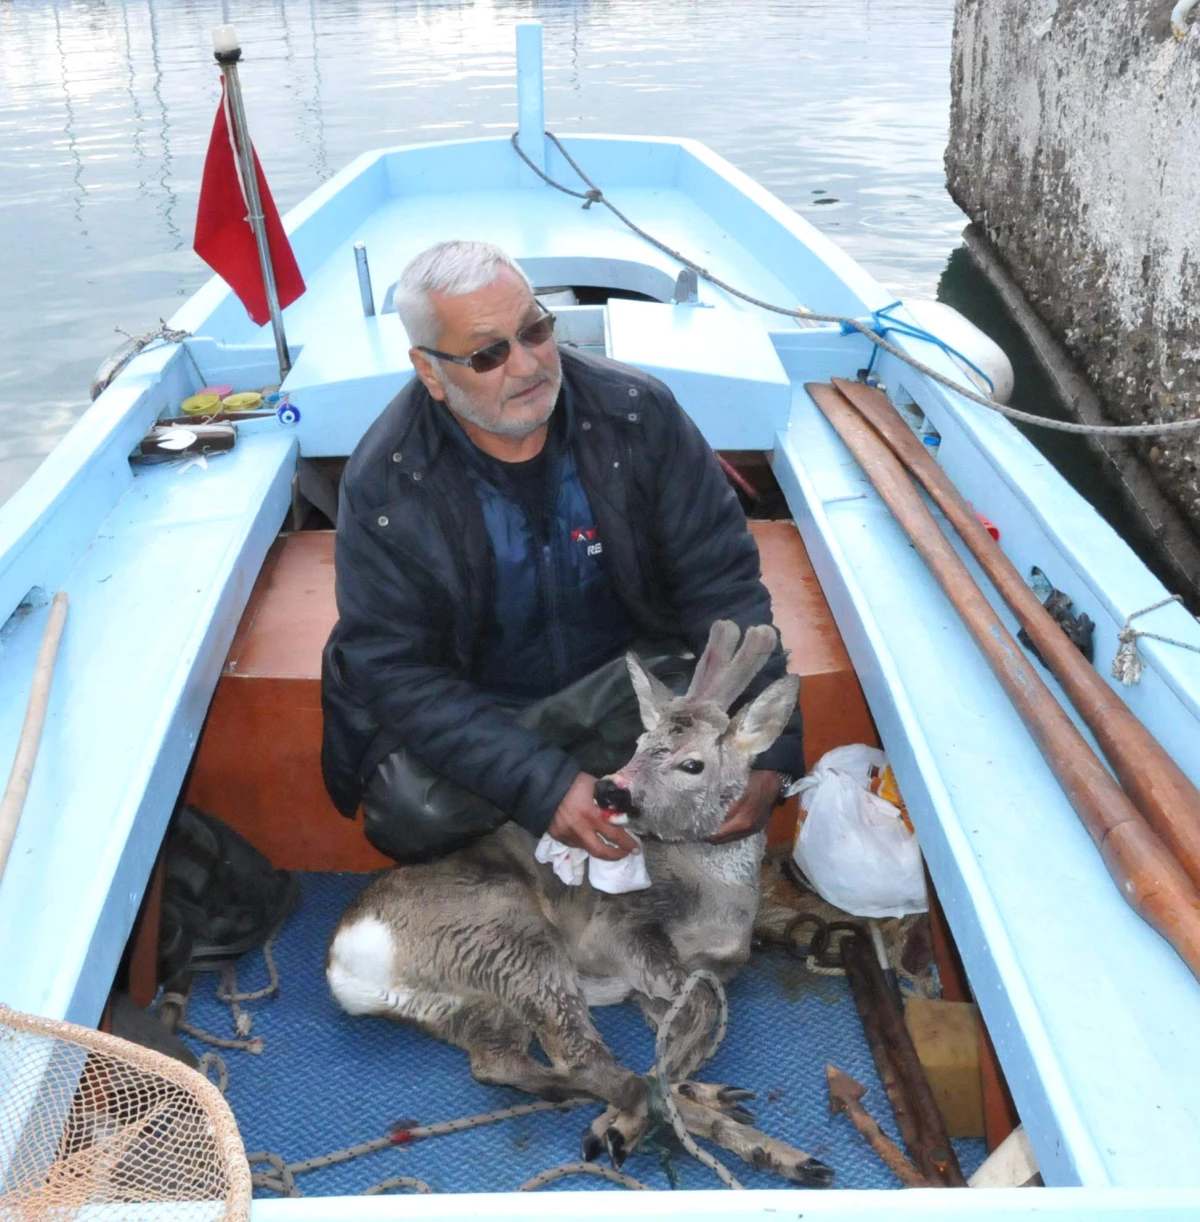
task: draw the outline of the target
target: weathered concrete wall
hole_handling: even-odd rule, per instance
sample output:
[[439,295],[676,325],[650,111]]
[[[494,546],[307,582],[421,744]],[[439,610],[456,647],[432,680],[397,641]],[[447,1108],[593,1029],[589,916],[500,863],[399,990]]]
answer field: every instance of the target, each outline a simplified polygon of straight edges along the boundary
[[[950,193],[986,234],[1030,300],[1086,372],[1114,420],[1127,423],[1200,414],[1200,13],[1183,41],[1174,39],[1168,22],[1173,0],[957,0],[953,51],[952,112],[946,163]],[[1142,448],[1164,488],[1200,531],[1200,434],[1186,434],[1189,439],[1151,440]]]

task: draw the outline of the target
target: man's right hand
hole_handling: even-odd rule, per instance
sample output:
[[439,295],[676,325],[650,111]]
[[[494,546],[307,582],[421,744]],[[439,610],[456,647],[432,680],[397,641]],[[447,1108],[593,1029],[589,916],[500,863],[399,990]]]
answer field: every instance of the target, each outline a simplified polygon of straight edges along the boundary
[[583,848],[591,855],[601,859],[615,861],[638,849],[637,842],[621,827],[612,825],[594,801],[594,789],[597,778],[585,772],[580,772],[559,805],[546,831],[552,838],[570,847]]

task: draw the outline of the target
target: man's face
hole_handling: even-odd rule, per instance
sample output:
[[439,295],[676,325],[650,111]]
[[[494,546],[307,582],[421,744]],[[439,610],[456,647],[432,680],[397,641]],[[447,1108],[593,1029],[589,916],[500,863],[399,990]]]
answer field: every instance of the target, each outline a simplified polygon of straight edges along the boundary
[[497,340],[509,340],[510,352],[506,363],[484,374],[444,360],[435,361],[416,349],[410,350],[415,369],[434,398],[444,401],[455,415],[489,433],[514,438],[525,437],[542,427],[552,415],[562,379],[558,350],[552,338],[532,349],[516,340],[517,333],[544,313],[523,279],[505,267],[492,283],[472,293],[454,297],[432,294],[432,303],[440,328],[436,349],[464,357]]

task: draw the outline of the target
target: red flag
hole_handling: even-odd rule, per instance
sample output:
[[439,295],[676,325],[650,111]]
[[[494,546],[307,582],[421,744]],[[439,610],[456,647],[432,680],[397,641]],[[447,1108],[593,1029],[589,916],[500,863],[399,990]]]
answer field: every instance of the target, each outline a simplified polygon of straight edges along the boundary
[[[194,238],[194,250],[234,291],[255,323],[263,326],[269,319],[266,293],[238,163],[223,80],[221,103],[217,110],[203,173]],[[305,285],[257,157],[252,148],[257,182],[280,305],[284,308],[304,293]]]

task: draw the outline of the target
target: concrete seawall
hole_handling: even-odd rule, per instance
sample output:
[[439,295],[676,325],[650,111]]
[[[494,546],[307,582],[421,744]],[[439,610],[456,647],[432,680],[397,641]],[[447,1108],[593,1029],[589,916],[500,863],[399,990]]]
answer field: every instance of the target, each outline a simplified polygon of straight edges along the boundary
[[[957,0],[953,50],[951,123],[946,165],[950,193],[986,236],[1017,283],[1095,388],[1108,415],[1121,424],[1200,415],[1200,8],[1183,40],[1173,37],[1169,19],[1173,0]],[[1140,454],[1193,530],[1200,532],[1200,430],[1180,436],[1137,443]]]

